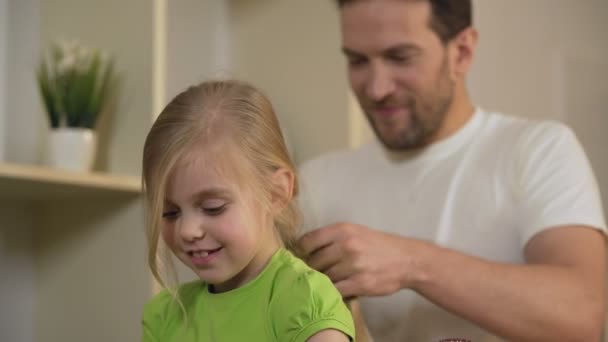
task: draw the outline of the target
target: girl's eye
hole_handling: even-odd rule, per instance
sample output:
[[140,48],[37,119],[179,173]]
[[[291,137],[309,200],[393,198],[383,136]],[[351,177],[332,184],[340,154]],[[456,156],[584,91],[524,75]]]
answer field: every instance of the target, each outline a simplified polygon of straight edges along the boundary
[[222,213],[223,213],[226,208],[226,204],[221,204],[223,205],[215,206],[211,206],[203,207],[204,212],[211,216],[216,216],[221,214]]
[[179,212],[176,210],[167,210],[162,213],[162,217],[167,220],[171,220],[170,221],[177,219]]

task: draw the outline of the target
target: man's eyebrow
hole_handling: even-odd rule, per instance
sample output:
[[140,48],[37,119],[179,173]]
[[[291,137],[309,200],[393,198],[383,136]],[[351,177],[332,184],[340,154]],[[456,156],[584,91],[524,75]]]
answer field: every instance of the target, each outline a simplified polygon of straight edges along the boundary
[[362,56],[364,55],[348,48],[344,47],[341,49],[344,55],[349,56]]
[[[401,43],[403,44],[398,44],[387,48],[382,51],[382,54],[389,54],[409,52],[418,52],[422,50],[419,46],[411,43]],[[364,57],[364,54],[351,49],[346,47],[342,47],[342,51],[344,55],[352,57]]]
[[422,50],[420,47],[414,44],[410,43],[402,43],[404,44],[399,44],[388,48],[383,51],[384,54],[396,53],[411,52],[418,52]]

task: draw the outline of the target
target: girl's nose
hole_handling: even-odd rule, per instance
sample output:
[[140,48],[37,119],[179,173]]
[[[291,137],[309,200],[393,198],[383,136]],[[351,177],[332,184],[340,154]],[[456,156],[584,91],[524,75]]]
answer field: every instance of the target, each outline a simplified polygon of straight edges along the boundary
[[191,242],[193,241],[202,239],[205,235],[205,231],[202,224],[201,220],[198,220],[194,217],[188,217],[184,216],[180,221],[179,230],[180,237],[185,241]]

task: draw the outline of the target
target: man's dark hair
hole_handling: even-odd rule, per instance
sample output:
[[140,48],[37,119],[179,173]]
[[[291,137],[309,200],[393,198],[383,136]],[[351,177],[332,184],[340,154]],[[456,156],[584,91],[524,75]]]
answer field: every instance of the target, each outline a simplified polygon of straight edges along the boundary
[[[429,24],[431,28],[439,37],[444,44],[448,42],[457,36],[461,32],[472,25],[472,5],[471,0],[424,0],[430,3],[432,10],[432,16]],[[342,7],[346,5],[361,0],[336,0],[339,6]]]

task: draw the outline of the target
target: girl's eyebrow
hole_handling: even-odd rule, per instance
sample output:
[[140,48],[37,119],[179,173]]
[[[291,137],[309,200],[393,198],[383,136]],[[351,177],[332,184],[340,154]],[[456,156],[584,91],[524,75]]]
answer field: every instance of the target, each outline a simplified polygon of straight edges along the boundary
[[[195,202],[199,202],[211,198],[219,199],[223,199],[227,200],[231,198],[232,193],[229,189],[220,187],[212,187],[210,188],[204,189],[195,193],[190,197],[190,201]],[[164,199],[164,206],[176,206],[175,202],[168,197]]]
[[195,193],[191,196],[192,201],[199,201],[210,198],[221,198],[226,199],[230,197],[231,192],[227,188],[217,187],[212,187],[210,188],[204,189]]

